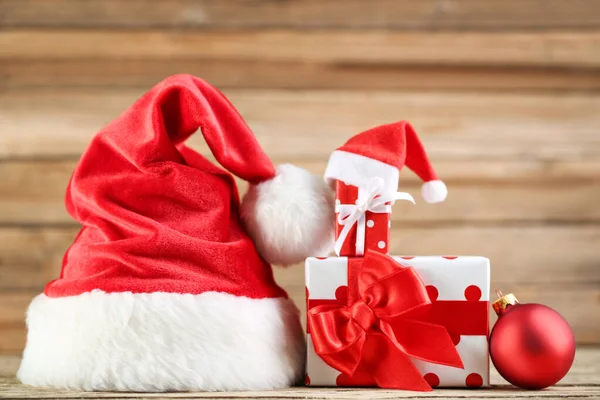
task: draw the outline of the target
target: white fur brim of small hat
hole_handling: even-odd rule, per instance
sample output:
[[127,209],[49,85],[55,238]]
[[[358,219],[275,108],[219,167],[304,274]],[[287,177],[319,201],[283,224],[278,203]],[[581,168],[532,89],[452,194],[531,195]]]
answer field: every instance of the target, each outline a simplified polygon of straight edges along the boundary
[[28,337],[18,377],[25,385],[95,391],[128,391],[145,392],[192,391],[268,390],[294,385],[302,378],[304,369],[305,343],[297,309],[291,301],[283,298],[253,299],[214,292],[207,292],[199,295],[168,293],[135,294],[131,293],[107,293],[98,290],[76,296],[60,298],[51,298],[41,294],[34,299],[27,312]]

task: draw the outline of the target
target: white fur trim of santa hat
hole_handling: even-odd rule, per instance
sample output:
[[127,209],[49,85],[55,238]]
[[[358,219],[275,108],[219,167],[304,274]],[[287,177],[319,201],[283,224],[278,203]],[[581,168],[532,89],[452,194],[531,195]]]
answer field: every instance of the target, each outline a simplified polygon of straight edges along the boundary
[[262,257],[269,263],[285,266],[304,261],[308,256],[326,256],[333,250],[334,234],[334,192],[321,178],[305,170],[289,164],[277,166],[277,175],[273,178],[255,185],[251,185],[243,199],[241,206],[241,215],[247,230]]
[[324,176],[327,182],[332,184],[334,180],[338,180],[350,185],[361,187],[366,187],[374,177],[380,177],[384,182],[383,189],[385,193],[393,193],[397,191],[399,179],[399,170],[395,167],[377,160],[360,155],[344,151],[336,150],[331,155]]
[[27,313],[28,338],[18,376],[25,385],[92,391],[128,391],[143,392],[265,390],[287,387],[298,383],[304,373],[305,345],[304,334],[299,321],[298,309],[289,299],[279,298],[254,299],[215,292],[207,292],[197,295],[159,292],[155,293],[108,293],[97,290],[75,296],[54,299],[42,294],[34,299]]

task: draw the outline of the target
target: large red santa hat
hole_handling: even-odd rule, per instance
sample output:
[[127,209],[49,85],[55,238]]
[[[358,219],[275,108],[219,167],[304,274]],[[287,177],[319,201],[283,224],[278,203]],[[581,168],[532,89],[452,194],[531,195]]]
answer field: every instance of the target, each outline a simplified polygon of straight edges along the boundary
[[[331,190],[321,179],[291,165],[275,168],[238,112],[220,92],[199,78],[178,74],[158,84],[117,119],[98,133],[74,170],[67,192],[66,205],[69,212],[83,227],[65,255],[60,277],[49,283],[28,309],[28,340],[18,377],[26,384],[92,390],[143,391],[265,389],[292,385],[303,373],[304,341],[297,309],[274,280],[269,261],[285,264],[301,261],[307,256],[327,253],[333,241],[333,201]],[[183,144],[185,140],[199,128],[221,169]],[[241,206],[234,180],[230,172],[252,184],[245,201]]]
[[383,179],[384,185],[383,190],[387,193],[397,192],[400,171],[405,165],[416,173],[424,182],[422,189],[422,196],[427,203],[435,203],[444,201],[447,196],[447,189],[445,184],[439,180],[429,160],[424,147],[411,124],[405,121],[383,125],[365,131],[354,136],[331,154],[325,174],[326,180],[330,181],[339,180],[351,185],[365,188],[374,177],[379,177]]

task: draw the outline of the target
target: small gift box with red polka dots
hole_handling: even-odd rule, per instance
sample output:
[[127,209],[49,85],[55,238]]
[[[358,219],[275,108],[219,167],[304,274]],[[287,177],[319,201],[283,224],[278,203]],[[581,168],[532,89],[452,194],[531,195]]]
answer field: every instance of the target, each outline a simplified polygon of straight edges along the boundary
[[[389,254],[389,246],[391,221],[391,213],[387,212],[381,212],[379,213],[366,210],[363,221],[358,221],[352,224],[347,235],[343,240],[341,248],[335,253],[340,256],[362,256],[369,250],[375,251],[385,254]],[[358,201],[360,191],[366,190],[345,183],[338,180],[336,183],[336,213],[335,236],[336,241],[340,240],[340,235],[344,229],[345,225],[338,220],[340,206],[354,206]],[[362,238],[362,243],[356,242]]]
[[[462,369],[433,364],[417,359],[410,359],[431,387],[483,387],[489,385],[488,324],[489,308],[490,264],[487,258],[475,256],[428,256],[392,257],[403,266],[414,268],[425,285],[432,303],[429,317],[433,323],[445,326],[453,341],[464,365]],[[358,272],[354,270],[360,268],[362,257],[330,257],[328,258],[309,258],[305,261],[307,310],[323,304],[348,305],[348,286]],[[344,375],[327,364],[316,354],[311,339],[311,333],[307,332],[307,357],[306,384],[312,386],[365,386],[354,382],[357,378]]]

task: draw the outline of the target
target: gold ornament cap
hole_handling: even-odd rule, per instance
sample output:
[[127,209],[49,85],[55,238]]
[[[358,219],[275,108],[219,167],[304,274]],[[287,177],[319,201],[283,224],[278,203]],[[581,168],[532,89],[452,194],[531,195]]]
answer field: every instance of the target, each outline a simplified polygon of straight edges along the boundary
[[511,293],[504,295],[501,290],[496,290],[496,294],[500,297],[494,302],[492,306],[494,310],[498,316],[502,315],[507,309],[510,305],[511,306],[515,305],[520,303],[519,302],[515,295]]

